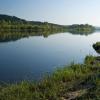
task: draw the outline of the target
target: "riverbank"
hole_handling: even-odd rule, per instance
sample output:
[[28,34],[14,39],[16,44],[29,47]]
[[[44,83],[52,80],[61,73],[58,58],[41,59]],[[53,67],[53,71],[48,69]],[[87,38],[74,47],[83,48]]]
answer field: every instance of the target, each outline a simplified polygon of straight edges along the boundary
[[97,43],[93,44],[93,48],[94,48],[96,52],[100,54],[100,42],[95,42]]
[[37,83],[34,82],[32,83],[24,81],[18,84],[8,84],[1,86],[0,87],[0,100],[69,100],[73,99],[78,100],[100,100],[100,57],[87,56],[84,61],[84,64],[71,64],[68,66],[63,67],[65,68],[60,68],[55,71],[54,72],[53,74],[49,76],[49,75],[44,78],[44,79]]

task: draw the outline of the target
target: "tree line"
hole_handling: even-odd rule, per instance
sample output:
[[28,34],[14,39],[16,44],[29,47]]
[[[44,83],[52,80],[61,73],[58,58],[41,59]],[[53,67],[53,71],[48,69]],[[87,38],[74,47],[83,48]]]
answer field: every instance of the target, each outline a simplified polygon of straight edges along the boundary
[[0,31],[16,30],[17,28],[17,31],[51,31],[52,30],[57,31],[61,31],[66,30],[66,26],[62,25],[64,26],[60,25],[54,24],[46,22],[31,21],[27,21],[23,19],[18,18],[14,16],[2,15],[0,15]]
[[41,35],[45,37],[48,37],[48,35],[57,33],[60,32],[58,33],[65,32],[69,32],[73,34],[87,35],[92,33],[92,31],[93,33],[95,28],[91,25],[85,24],[82,24],[78,25],[80,24],[68,25],[60,25],[46,22],[32,21],[27,21],[23,19],[17,18],[19,17],[4,15],[0,15],[0,42],[16,40],[24,37],[32,36],[36,36]]

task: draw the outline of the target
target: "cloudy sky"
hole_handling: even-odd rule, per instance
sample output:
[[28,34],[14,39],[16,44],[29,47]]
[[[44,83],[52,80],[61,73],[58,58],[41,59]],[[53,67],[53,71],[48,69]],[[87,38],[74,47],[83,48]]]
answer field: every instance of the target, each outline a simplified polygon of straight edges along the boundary
[[29,20],[38,21],[46,21],[54,23],[66,25],[73,24],[86,24],[86,23],[98,26],[100,26],[100,0],[0,0],[0,14],[5,14],[12,15]]

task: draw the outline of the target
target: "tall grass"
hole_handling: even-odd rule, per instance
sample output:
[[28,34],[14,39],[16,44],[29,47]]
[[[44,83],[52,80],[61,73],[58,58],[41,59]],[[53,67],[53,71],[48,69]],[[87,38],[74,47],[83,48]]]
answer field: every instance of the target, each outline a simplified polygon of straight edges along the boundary
[[[100,100],[100,65],[99,61],[97,61],[95,57],[91,56],[87,56],[84,62],[84,64],[71,64],[68,66],[64,66],[64,68],[58,68],[57,71],[56,69],[52,75],[47,75],[44,79],[37,83],[31,82],[22,81],[21,83],[17,84],[9,84],[5,86],[1,86],[0,89],[0,100],[61,100],[73,98],[76,100]],[[76,95],[77,93],[77,97]]]

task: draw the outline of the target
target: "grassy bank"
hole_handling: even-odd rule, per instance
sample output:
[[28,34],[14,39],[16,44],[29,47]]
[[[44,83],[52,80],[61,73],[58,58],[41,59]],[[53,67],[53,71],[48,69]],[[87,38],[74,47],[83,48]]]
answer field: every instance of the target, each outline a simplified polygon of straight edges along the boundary
[[37,83],[27,82],[24,81],[19,84],[12,84],[5,85],[0,87],[0,100],[73,100],[71,99],[78,100],[100,100],[100,59],[99,57],[87,56],[84,62],[84,64],[72,64],[68,66],[63,67],[65,68],[60,68],[55,71],[54,72],[53,74],[49,76],[49,75],[44,78],[44,79]]
[[100,42],[95,42],[97,43],[93,44],[93,48],[94,48],[96,52],[100,54]]

